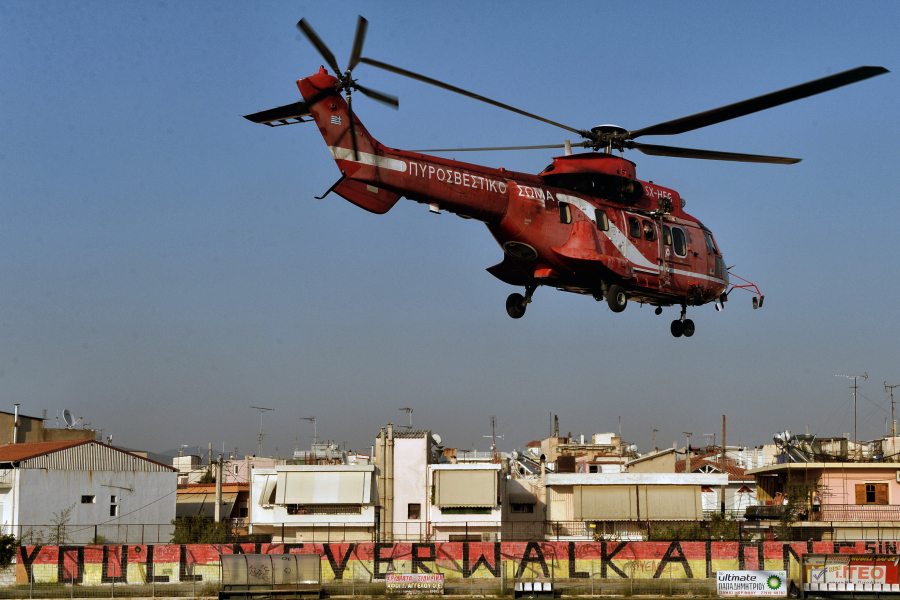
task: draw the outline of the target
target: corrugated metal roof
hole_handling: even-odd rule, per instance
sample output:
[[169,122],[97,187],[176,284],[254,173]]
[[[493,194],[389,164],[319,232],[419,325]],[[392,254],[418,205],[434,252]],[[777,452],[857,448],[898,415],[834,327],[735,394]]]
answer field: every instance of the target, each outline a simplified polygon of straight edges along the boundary
[[94,440],[69,440],[54,442],[35,442],[16,444],[7,444],[0,447],[0,463],[18,463],[18,468],[63,470],[128,471],[157,472],[176,471],[173,467],[156,462]]

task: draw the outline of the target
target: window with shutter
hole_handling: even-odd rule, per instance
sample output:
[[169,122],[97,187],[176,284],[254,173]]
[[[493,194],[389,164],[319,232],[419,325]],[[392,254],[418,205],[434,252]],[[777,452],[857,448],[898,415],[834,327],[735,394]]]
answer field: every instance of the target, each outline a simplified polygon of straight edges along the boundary
[[888,505],[888,484],[882,484],[875,484],[875,504],[880,505]]
[[855,504],[859,505],[862,504],[866,504],[866,484],[855,484]]

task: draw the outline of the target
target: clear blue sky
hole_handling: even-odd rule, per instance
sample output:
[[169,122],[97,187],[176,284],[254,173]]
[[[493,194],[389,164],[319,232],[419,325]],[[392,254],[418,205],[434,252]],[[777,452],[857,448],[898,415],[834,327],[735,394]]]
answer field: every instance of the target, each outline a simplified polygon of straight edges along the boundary
[[[900,9],[898,2],[361,3],[37,2],[0,3],[0,140],[0,283],[0,410],[19,402],[25,415],[68,408],[124,446],[160,451],[190,443],[256,452],[259,417],[249,406],[266,406],[264,454],[308,445],[313,427],[299,417],[317,416],[319,435],[363,450],[387,421],[406,422],[398,407],[414,407],[413,424],[439,432],[449,446],[487,448],[490,416],[496,414],[506,450],[548,434],[550,412],[559,413],[561,430],[578,434],[617,430],[646,452],[655,427],[659,446],[720,431],[721,414],[728,415],[728,442],[760,445],[784,427],[835,436],[854,428],[849,382],[834,375],[868,372],[859,400],[859,438],[874,438],[885,430],[883,381],[900,384],[897,244]],[[689,311],[698,328],[692,339],[672,339],[667,327],[677,311],[634,306],[617,315],[592,299],[541,288],[523,320],[509,319],[503,301],[513,290],[484,271],[503,256],[484,226],[403,201],[385,216],[373,216],[336,197],[314,201],[339,174],[313,124],[272,129],[245,121],[241,115],[299,100],[294,80],[315,73],[322,61],[293,25],[305,16],[346,65],[358,13],[371,21],[364,55],[424,73],[578,128],[613,122],[633,130],[863,65],[882,65],[895,73],[679,137],[644,140],[706,149],[803,157],[796,166],[752,165],[626,155],[637,163],[638,176],[680,191],[690,212],[712,229],[733,272],[756,282],[767,296],[763,310],[752,311],[750,294],[734,293],[723,315],[708,306]],[[398,113],[361,97],[354,107],[370,131],[388,146],[404,148],[562,143],[567,132],[362,65],[354,73],[363,84],[400,96]],[[462,155],[461,159],[535,173],[551,161],[552,152]]]

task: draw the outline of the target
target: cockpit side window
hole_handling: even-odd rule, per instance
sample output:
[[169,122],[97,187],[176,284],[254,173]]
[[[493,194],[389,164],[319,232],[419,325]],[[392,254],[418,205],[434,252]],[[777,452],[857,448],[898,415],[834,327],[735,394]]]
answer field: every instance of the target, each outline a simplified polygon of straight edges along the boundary
[[713,239],[710,233],[706,231],[703,231],[706,243],[707,249],[709,253],[718,255],[719,253],[716,247]]

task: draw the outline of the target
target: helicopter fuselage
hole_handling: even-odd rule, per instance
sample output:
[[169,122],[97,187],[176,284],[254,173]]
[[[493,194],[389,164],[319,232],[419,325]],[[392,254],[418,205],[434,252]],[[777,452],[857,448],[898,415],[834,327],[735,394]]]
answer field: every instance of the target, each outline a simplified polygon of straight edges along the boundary
[[[483,222],[504,251],[504,260],[487,271],[506,283],[532,290],[542,285],[603,299],[614,285],[625,292],[629,300],[660,306],[706,304],[724,295],[728,285],[728,273],[710,230],[684,211],[681,199],[676,191],[636,179],[633,162],[610,154],[594,152],[560,156],[540,175],[521,173],[386,147],[377,141],[351,113],[339,91],[340,81],[323,70],[296,83],[344,178],[333,190],[354,204],[377,214],[385,213],[402,197],[430,206],[432,212],[445,211]],[[350,118],[354,118],[355,148],[351,136]]]

